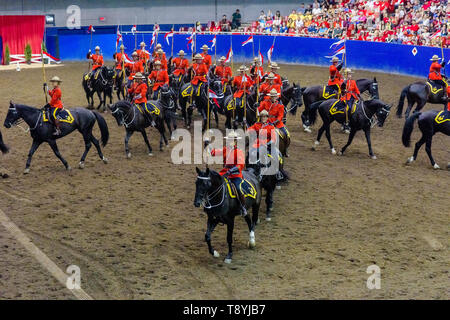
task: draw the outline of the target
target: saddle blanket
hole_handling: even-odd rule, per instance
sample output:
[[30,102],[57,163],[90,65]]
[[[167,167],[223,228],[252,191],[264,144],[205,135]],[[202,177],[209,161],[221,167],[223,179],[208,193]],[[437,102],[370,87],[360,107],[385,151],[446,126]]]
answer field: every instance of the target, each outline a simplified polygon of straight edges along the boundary
[[[248,180],[242,179],[242,181],[239,186],[239,191],[246,197],[256,198],[257,192],[254,186]],[[235,198],[236,196],[236,191],[233,183],[231,182],[226,178],[224,178],[227,186],[228,193],[231,198]]]
[[[147,102],[145,106],[145,111],[150,114],[155,113],[153,114],[158,115],[160,114],[160,110],[155,104],[148,102]],[[143,111],[141,106],[137,104],[135,104],[135,105],[142,114],[144,114],[144,111]]]
[[[348,110],[349,108],[350,107],[343,102],[344,101],[338,100],[335,102],[334,102],[329,111],[331,115],[334,115],[340,113],[344,114],[344,110]],[[351,110],[351,114],[353,114],[356,110],[356,106],[357,108],[358,101],[355,101],[353,105]]]
[[[435,95],[437,94],[444,89],[442,85],[434,83],[434,82],[429,80],[428,79],[427,84],[429,87],[432,94]],[[445,79],[443,79],[444,83],[447,83]]]
[[332,97],[337,96],[338,93],[340,93],[340,88],[338,92],[336,92],[336,86],[324,86],[323,93],[323,98],[326,99],[330,99]]
[[[62,122],[71,123],[73,123],[74,119],[73,115],[71,114],[70,110],[66,109],[64,109],[60,111],[58,116],[57,117],[58,120]],[[47,110],[43,110],[43,120],[44,122],[48,122],[49,120],[49,112],[52,112],[52,115],[55,119],[56,115],[57,108],[53,108],[48,112],[45,111]]]
[[435,120],[435,122],[439,124],[441,124],[447,121],[450,121],[450,112],[442,111],[441,111],[436,115]]

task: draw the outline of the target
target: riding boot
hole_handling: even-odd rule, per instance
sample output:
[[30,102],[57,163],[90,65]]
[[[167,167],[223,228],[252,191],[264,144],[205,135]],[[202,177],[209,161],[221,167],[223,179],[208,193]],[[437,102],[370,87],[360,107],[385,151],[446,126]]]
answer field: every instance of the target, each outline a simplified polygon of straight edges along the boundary
[[241,213],[242,216],[244,217],[248,214],[246,209],[245,206],[245,196],[244,194],[239,192],[239,199],[241,207],[240,209]]
[[58,119],[54,119],[55,133],[54,131],[53,135],[60,135],[61,133],[60,127],[60,123]]

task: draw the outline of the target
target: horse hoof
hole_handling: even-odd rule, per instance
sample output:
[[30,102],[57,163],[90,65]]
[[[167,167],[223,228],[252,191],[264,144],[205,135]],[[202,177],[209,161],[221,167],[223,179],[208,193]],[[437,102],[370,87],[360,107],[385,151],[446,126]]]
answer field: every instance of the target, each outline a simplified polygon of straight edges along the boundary
[[331,150],[331,153],[334,155],[336,155],[336,151],[333,147]]
[[266,219],[265,220],[269,222],[273,220],[272,219],[271,217],[266,217]]
[[414,157],[412,156],[408,158],[406,162],[407,165],[412,163],[414,161]]
[[29,174],[30,173],[30,169],[28,168],[26,168],[23,173],[24,174]]
[[67,171],[71,171],[72,169],[70,165],[69,164],[66,168]]
[[127,153],[126,155],[127,159],[131,159],[131,153]]
[[341,150],[338,154],[339,156],[343,156],[343,152]]
[[256,244],[255,240],[249,240],[248,244],[248,248],[252,249],[255,248]]
[[107,164],[108,163],[108,159],[105,157],[103,157],[102,160],[104,164]]
[[346,129],[344,131],[345,134],[349,134],[350,132],[350,130]]
[[310,128],[308,127],[304,127],[304,132],[311,133],[312,132]]
[[319,147],[320,143],[320,142],[316,140],[313,145],[312,147],[312,151],[313,149],[315,151],[318,145]]
[[85,167],[85,166],[84,162],[80,162],[79,165],[79,169],[84,169]]
[[274,210],[273,207],[270,207],[269,210],[270,211],[272,212]]
[[371,158],[372,160],[376,160],[377,159],[376,155],[372,155]]
[[221,256],[220,255],[215,249],[213,255],[213,256],[217,258]]
[[440,167],[436,162],[433,167],[433,169],[437,170],[441,168]]
[[227,264],[231,264],[232,260],[233,259],[226,258],[225,260],[224,258],[224,262]]
[[149,151],[148,156],[153,156],[153,154],[154,153],[150,152]]
[[277,185],[276,188],[277,190],[281,190],[281,186],[279,185]]

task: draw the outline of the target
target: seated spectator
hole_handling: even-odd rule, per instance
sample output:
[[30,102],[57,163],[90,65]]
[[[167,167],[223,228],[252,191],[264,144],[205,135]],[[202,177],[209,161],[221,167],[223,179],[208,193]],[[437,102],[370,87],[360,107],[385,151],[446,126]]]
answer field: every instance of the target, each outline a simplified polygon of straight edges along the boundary
[[236,9],[232,16],[232,21],[231,28],[234,29],[238,29],[241,25],[241,15],[239,9]]
[[221,31],[223,32],[227,32],[231,31],[230,23],[227,19],[227,16],[225,15],[223,15],[222,20],[220,22]]

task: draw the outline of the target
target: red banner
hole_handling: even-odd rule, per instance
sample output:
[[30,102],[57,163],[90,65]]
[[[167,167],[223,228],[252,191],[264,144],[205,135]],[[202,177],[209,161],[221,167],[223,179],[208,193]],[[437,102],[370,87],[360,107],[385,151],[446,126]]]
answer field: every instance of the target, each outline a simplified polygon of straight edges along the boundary
[[[29,43],[33,54],[41,54],[41,44],[43,40],[45,25],[45,16],[41,15],[13,15],[9,16],[0,16],[0,37],[2,38],[3,52],[8,44],[9,50],[11,55],[20,54],[24,54],[26,44]],[[4,51],[2,56],[4,59]]]

